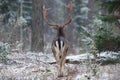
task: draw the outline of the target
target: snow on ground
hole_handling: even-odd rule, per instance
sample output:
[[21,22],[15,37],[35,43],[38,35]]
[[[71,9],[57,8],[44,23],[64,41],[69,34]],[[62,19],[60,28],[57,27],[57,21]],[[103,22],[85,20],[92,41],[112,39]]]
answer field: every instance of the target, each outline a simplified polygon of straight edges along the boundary
[[[70,56],[67,56],[66,60],[67,59],[70,61],[83,61],[89,59],[94,59],[94,56],[92,54],[88,53],[83,53],[85,54],[76,55],[72,56],[74,55]],[[119,53],[107,51],[105,52],[101,52],[101,53],[97,55],[100,59],[110,58],[114,59],[112,58],[117,58],[117,56]]]
[[[49,64],[49,62],[55,62],[54,58],[52,54],[48,54],[38,53],[28,52],[26,53],[13,53],[8,56],[9,60],[10,59],[8,64],[7,65],[2,63],[0,63],[0,80],[120,80],[120,64],[113,65],[97,66],[97,75],[95,76],[93,76],[93,73],[91,67],[87,65],[83,64],[72,64],[66,63],[64,72],[65,76],[63,77],[58,78],[57,75],[57,73],[56,64]],[[83,60],[87,58],[88,56],[88,54],[80,54],[82,55],[70,56],[66,57],[71,60]],[[93,58],[92,54],[91,57],[89,58]]]
[[92,54],[86,53],[84,54],[71,56],[67,56],[66,60],[67,59],[69,59],[71,61],[80,61],[87,60],[89,56],[90,59],[94,59],[94,56]]
[[102,52],[99,54],[97,55],[101,58],[116,58],[119,53],[108,51],[104,52]]

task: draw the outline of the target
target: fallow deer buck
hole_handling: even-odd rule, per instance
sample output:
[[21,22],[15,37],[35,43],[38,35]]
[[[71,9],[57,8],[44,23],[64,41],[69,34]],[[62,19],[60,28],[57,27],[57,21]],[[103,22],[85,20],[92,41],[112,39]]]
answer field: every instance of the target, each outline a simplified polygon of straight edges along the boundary
[[47,13],[48,9],[44,7],[46,6],[43,6],[43,16],[45,21],[49,26],[53,26],[53,28],[57,31],[57,35],[54,39],[51,46],[53,54],[55,58],[57,66],[58,72],[58,76],[60,76],[58,77],[63,76],[63,70],[65,65],[67,52],[68,50],[68,43],[65,37],[65,35],[64,31],[66,27],[70,22],[71,24],[72,18],[72,3],[71,0],[67,6],[68,9],[70,14],[69,17],[69,18],[62,26],[58,24],[53,24],[48,22],[48,18]]

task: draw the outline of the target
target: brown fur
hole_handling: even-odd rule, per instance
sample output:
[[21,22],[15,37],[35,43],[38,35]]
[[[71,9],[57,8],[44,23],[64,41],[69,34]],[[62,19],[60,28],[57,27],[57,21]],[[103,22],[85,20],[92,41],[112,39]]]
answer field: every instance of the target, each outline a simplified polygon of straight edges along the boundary
[[[69,19],[62,25],[64,26],[61,26],[57,24],[53,24],[48,22],[47,11],[49,10],[44,7],[46,6],[43,6],[43,15],[44,19],[49,26],[53,26],[54,29],[57,30],[57,34],[53,41],[51,46],[53,54],[55,58],[57,66],[58,72],[58,76],[63,76],[63,72],[66,60],[66,57],[68,49],[68,45],[67,40],[66,40],[64,31],[66,27],[66,24],[67,26],[70,22],[71,24],[72,18],[72,6],[73,8],[72,3],[71,0],[67,6],[67,8],[68,8],[70,12],[69,11],[70,14]],[[61,49],[58,49],[57,45],[56,47],[56,41],[58,41],[59,43],[58,43],[60,47],[59,48]],[[60,44],[60,41],[63,41],[64,44],[61,48]]]

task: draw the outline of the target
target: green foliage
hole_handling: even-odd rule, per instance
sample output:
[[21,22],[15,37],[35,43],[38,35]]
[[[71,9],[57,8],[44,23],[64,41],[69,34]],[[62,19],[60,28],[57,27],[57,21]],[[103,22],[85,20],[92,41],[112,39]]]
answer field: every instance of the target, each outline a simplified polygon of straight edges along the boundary
[[97,0],[95,1],[99,1],[98,2],[100,6],[102,11],[106,11],[105,12],[101,14],[102,20],[104,21],[111,22],[109,23],[114,22],[118,22],[118,19],[120,19],[119,12],[120,14],[120,0]]
[[105,59],[102,59],[98,61],[97,62],[97,63],[101,63],[101,65],[113,64],[120,63],[120,60],[118,59],[106,58],[108,59],[103,60]]
[[7,63],[8,58],[7,57],[7,56],[10,52],[10,45],[7,43],[0,42],[0,60],[5,63]]
[[[117,24],[118,27],[119,25],[119,21],[118,21],[120,18],[119,14],[120,12],[120,0],[94,0],[98,2],[99,6],[100,8],[101,6],[101,11],[103,11],[99,16],[99,20],[100,18],[103,22],[104,21],[102,25],[100,26],[101,25],[96,25],[99,27],[97,27],[98,29],[96,31],[96,35],[95,33],[94,39],[96,46],[96,47],[99,51],[99,52],[108,50],[113,51],[119,51],[120,49],[120,45],[119,47],[120,43],[120,37],[119,33],[116,33],[115,35],[115,31],[111,30],[114,29],[112,27],[114,26]],[[115,23],[114,25],[110,25],[112,24],[110,23]],[[99,24],[98,22],[97,24]],[[111,28],[110,26],[111,26],[112,26]]]
[[109,13],[113,13],[117,11],[120,12],[120,0],[103,0],[105,1],[101,1],[101,7],[106,9]]
[[120,45],[119,47],[120,43],[120,35],[116,35],[111,32],[109,28],[109,30],[104,27],[105,28],[101,28],[97,31],[95,37],[94,35],[94,40],[96,45],[96,49],[97,48],[99,52],[104,51],[119,51],[120,49]]
[[100,17],[95,17],[92,24],[91,25],[92,28],[93,26],[94,30],[90,31],[88,31],[90,36],[88,36],[86,37],[86,41],[87,45],[91,46],[89,47],[92,53],[97,51],[98,49],[98,52],[107,51],[120,51],[120,45],[119,47],[120,43],[120,37],[119,33],[115,33],[113,30],[113,27],[111,27],[115,25],[113,24],[109,24],[111,23],[103,22],[104,21],[100,20]]
[[118,53],[117,55],[116,53],[116,58],[112,58],[108,57],[107,58],[98,60],[97,63],[101,63],[102,65],[113,64],[120,63],[120,53]]
[[100,19],[105,22],[110,22],[111,23],[116,22],[118,18],[112,15],[102,15],[101,14]]

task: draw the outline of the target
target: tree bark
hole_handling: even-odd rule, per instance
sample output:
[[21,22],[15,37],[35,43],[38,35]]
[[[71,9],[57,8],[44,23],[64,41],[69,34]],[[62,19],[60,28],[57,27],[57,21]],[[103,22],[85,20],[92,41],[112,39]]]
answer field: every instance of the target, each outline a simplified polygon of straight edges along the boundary
[[33,14],[32,27],[31,26],[32,34],[31,49],[31,51],[40,52],[44,52],[44,34],[43,21],[42,8],[43,4],[43,0],[32,0]]

